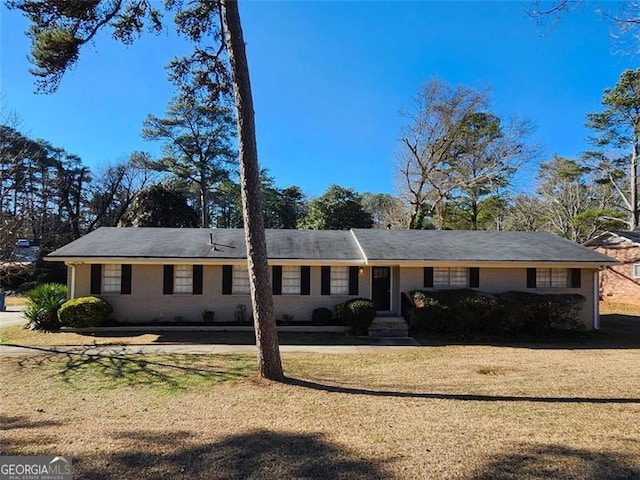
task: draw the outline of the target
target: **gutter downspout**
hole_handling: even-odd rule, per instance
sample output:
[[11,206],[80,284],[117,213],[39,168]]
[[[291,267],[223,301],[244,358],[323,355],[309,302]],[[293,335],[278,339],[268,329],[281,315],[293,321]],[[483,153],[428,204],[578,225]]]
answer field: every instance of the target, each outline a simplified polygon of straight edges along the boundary
[[69,291],[70,299],[75,299],[76,285],[76,268],[75,264],[72,264],[68,265],[70,268],[70,286]]

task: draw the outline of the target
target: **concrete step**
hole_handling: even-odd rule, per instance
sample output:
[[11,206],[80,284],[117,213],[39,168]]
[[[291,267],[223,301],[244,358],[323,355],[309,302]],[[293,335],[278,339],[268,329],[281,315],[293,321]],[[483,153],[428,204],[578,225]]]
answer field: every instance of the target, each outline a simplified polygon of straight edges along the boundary
[[403,317],[376,317],[369,328],[369,335],[372,337],[408,337],[408,326]]

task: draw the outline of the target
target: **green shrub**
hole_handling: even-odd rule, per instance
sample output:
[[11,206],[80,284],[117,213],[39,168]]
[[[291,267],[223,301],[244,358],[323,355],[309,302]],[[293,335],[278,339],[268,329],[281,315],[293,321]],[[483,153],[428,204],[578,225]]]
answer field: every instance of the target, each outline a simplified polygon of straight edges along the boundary
[[344,303],[344,308],[343,315],[346,322],[350,327],[350,333],[353,335],[368,335],[368,330],[376,315],[376,310],[374,304],[370,299],[358,298],[353,298]]
[[415,305],[409,310],[409,324],[412,332],[451,333],[457,334],[496,333],[530,333],[537,334],[551,330],[573,330],[583,328],[578,315],[585,298],[579,295],[551,294],[543,295],[526,292],[507,292],[498,296],[467,289],[427,291],[415,291],[410,293]]
[[475,332],[483,328],[494,315],[498,304],[493,296],[468,289],[459,289],[455,290],[429,291],[415,291],[411,294],[414,304],[423,306],[411,308],[409,323],[413,331],[445,333],[456,333]]
[[505,316],[512,330],[533,333],[538,333],[550,330],[578,330],[584,327],[578,316],[585,300],[583,296],[575,294],[537,294],[513,291],[500,294],[500,302],[505,306]]
[[97,297],[89,296],[66,301],[61,307],[58,312],[58,317],[61,325],[64,326],[78,328],[90,328],[102,326],[107,320],[109,316],[113,311],[111,305],[103,299]]
[[205,309],[202,313],[202,318],[204,323],[213,323],[215,318],[215,312],[207,309]]
[[330,324],[333,318],[333,314],[331,310],[322,306],[321,308],[317,308],[313,310],[312,315],[312,323],[315,325],[326,325]]
[[28,327],[34,330],[39,330],[52,332],[60,330],[60,325],[57,314],[58,310],[65,301],[67,296],[67,288],[65,285],[56,283],[45,283],[34,288],[26,293],[29,304],[25,307],[24,312],[25,317],[29,320]]

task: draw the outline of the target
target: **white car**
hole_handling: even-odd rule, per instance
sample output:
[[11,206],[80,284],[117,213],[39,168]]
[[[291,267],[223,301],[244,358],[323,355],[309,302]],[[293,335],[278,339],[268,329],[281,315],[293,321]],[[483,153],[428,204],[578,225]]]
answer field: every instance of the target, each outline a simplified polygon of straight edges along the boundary
[[17,247],[26,248],[30,247],[30,243],[29,240],[25,239],[18,239],[16,243],[16,245]]

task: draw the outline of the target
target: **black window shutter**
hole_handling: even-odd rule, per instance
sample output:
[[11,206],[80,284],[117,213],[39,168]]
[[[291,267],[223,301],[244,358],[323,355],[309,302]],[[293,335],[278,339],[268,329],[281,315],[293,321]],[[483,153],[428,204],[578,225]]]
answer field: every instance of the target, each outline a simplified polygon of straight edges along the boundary
[[282,266],[272,266],[272,291],[273,295],[282,295]]
[[330,287],[330,283],[331,267],[327,266],[321,266],[321,295],[331,295]]
[[223,265],[222,278],[222,295],[228,295],[232,294],[233,265]]
[[359,267],[355,266],[349,266],[349,295],[358,295],[359,291]]
[[537,287],[536,274],[536,268],[527,268],[527,288],[535,288]]
[[310,295],[310,266],[300,266],[301,276],[301,288],[300,295]]
[[472,288],[478,288],[480,280],[479,269],[478,267],[473,267],[469,268],[469,286]]
[[570,287],[573,288],[581,288],[581,269],[577,268],[573,268],[569,270],[571,275],[570,280]]
[[101,292],[102,269],[102,265],[98,264],[91,264],[90,290],[90,294],[100,294]]
[[203,292],[203,265],[193,265],[193,270],[192,274],[193,276],[192,281],[193,279],[192,288],[192,293],[196,295],[201,295]]
[[433,267],[424,267],[423,272],[423,287],[428,288],[429,288],[433,287]]
[[132,286],[132,264],[121,264],[121,287],[120,294],[131,294]]
[[164,265],[163,280],[163,294],[173,294],[174,267],[173,265]]

